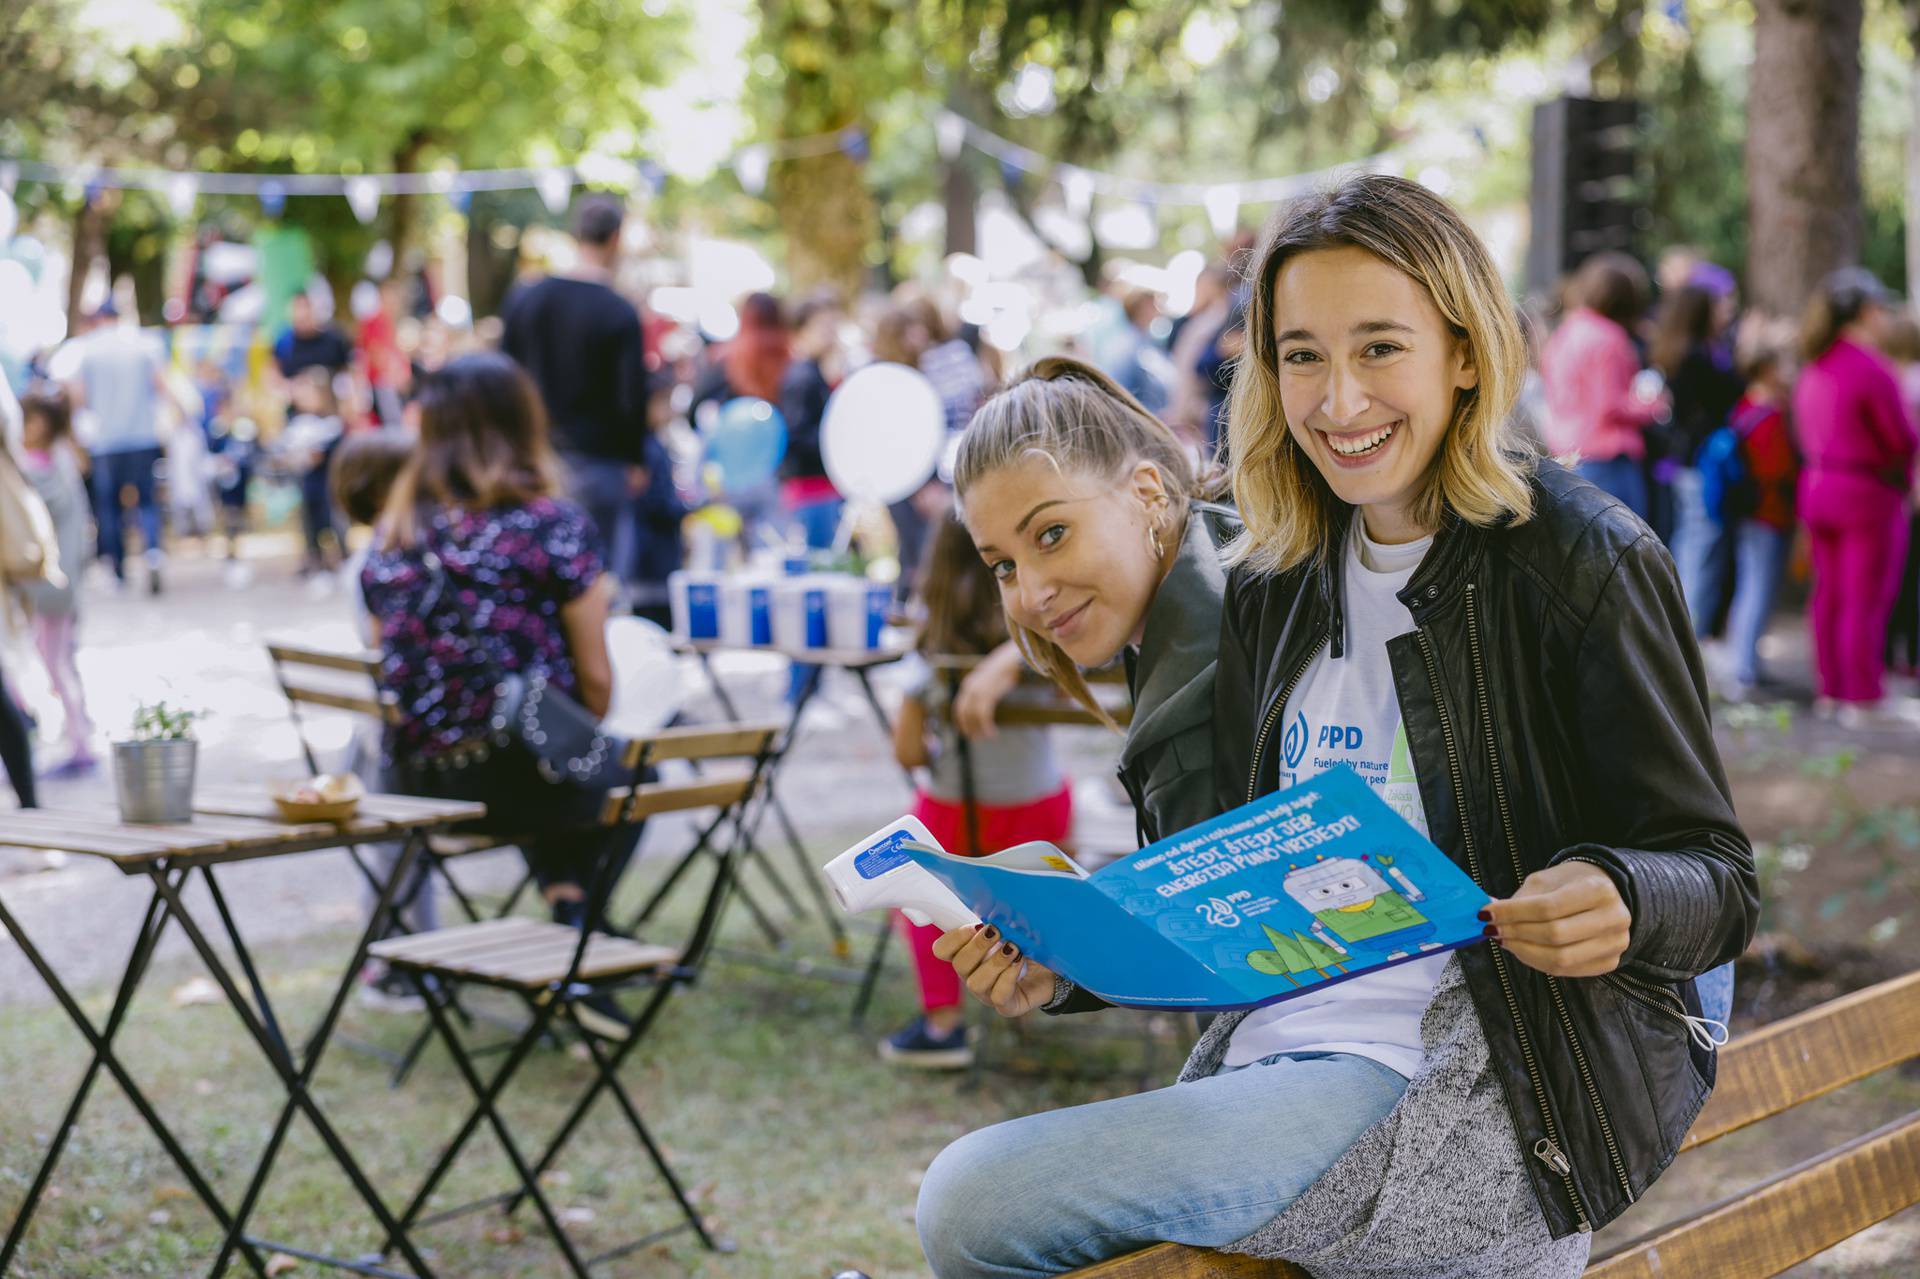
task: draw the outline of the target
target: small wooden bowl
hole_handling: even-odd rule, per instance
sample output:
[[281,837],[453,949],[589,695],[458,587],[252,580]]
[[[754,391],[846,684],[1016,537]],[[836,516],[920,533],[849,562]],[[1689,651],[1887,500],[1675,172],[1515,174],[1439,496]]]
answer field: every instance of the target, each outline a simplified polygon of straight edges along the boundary
[[324,822],[343,822],[352,819],[365,790],[357,778],[347,776],[349,793],[338,799],[317,801],[294,798],[292,793],[311,782],[290,782],[274,783],[269,793],[284,820],[297,823]]

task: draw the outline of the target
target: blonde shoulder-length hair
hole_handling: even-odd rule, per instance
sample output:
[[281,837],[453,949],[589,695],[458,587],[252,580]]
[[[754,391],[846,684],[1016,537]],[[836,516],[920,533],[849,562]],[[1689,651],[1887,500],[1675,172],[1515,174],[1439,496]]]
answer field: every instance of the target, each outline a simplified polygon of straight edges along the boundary
[[1279,271],[1296,254],[1335,247],[1359,247],[1408,275],[1427,291],[1454,337],[1465,344],[1478,384],[1458,394],[1452,421],[1415,498],[1412,514],[1424,527],[1438,529],[1449,514],[1479,527],[1522,522],[1532,515],[1531,474],[1534,456],[1512,418],[1526,363],[1524,335],[1487,248],[1450,205],[1416,182],[1370,173],[1345,179],[1327,191],[1291,203],[1271,219],[1252,258],[1246,344],[1235,365],[1227,431],[1231,485],[1245,530],[1227,550],[1227,562],[1274,573],[1329,555],[1348,510],[1292,438],[1282,407],[1276,338],[1275,295]]
[[[1170,429],[1108,375],[1080,360],[1046,356],[981,406],[960,438],[954,466],[954,490],[964,516],[967,493],[981,478],[1034,456],[1047,460],[1057,471],[1117,485],[1142,460],[1155,465],[1170,507],[1155,527],[1158,536],[1179,538],[1192,500],[1206,495],[1206,486],[1187,448]],[[1009,613],[1007,630],[1029,664],[1111,728],[1119,728],[1090,690],[1080,668],[1051,640],[1022,626]]]

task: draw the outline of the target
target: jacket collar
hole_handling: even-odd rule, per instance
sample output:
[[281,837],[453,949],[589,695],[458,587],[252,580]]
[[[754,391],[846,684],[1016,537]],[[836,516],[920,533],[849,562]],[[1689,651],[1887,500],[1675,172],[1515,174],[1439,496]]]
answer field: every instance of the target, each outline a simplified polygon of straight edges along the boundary
[[[1432,545],[1406,586],[1396,595],[1419,625],[1458,596],[1462,585],[1470,577],[1484,551],[1484,532],[1447,510]],[[1350,537],[1354,508],[1346,507],[1336,515],[1331,545],[1315,566],[1316,591],[1328,616],[1332,659],[1345,655],[1344,619],[1346,538]]]
[[1139,652],[1131,661],[1134,710],[1119,760],[1122,767],[1149,745],[1209,719],[1212,714],[1212,687],[1226,579],[1218,548],[1230,535],[1222,509],[1196,503],[1190,512],[1179,552],[1149,607]]

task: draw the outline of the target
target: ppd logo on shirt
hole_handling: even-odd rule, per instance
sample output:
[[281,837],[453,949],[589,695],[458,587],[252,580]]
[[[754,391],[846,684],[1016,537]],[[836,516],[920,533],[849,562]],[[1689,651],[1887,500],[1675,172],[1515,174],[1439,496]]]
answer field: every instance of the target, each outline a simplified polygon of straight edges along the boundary
[[1303,714],[1296,714],[1296,720],[1287,727],[1283,737],[1282,748],[1283,758],[1289,770],[1297,769],[1306,752],[1308,727]]
[[1317,747],[1351,751],[1358,750],[1363,742],[1363,731],[1359,726],[1347,725],[1325,724],[1320,729],[1315,742]]

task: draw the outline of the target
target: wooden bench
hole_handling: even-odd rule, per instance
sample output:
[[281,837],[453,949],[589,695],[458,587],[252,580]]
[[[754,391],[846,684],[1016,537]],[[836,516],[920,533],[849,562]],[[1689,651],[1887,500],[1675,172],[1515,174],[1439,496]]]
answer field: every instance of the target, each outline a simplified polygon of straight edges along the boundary
[[[1685,1217],[1606,1251],[1591,1262],[1586,1279],[1757,1279],[1778,1274],[1920,1201],[1920,1111],[1916,1111]],[[1721,1049],[1716,1090],[1682,1144],[1683,1153],[1882,1070],[1920,1056],[1920,971],[1836,999],[1743,1036]],[[1165,1244],[1074,1272],[1078,1279],[1308,1279],[1307,1272],[1293,1265]]]

